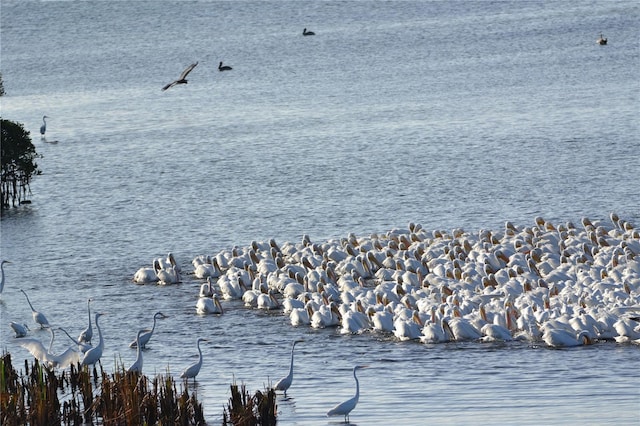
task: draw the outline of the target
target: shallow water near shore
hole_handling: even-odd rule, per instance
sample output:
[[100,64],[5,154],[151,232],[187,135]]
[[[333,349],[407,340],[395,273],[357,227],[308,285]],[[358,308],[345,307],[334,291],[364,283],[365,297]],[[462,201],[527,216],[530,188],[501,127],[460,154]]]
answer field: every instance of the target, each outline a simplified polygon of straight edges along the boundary
[[[359,373],[361,400],[351,415],[351,424],[636,424],[640,419],[638,392],[640,348],[607,342],[585,347],[558,350],[521,342],[422,344],[373,333],[346,336],[331,328],[291,327],[287,315],[244,308],[242,301],[225,301],[223,316],[196,316],[195,305],[201,280],[185,273],[181,284],[165,286],[132,284],[134,271],[171,251],[186,272],[192,271],[191,259],[255,241],[299,242],[305,234],[314,242],[379,233],[418,222],[426,229],[503,230],[507,219],[519,226],[533,226],[536,215],[556,224],[582,219],[606,220],[612,212],[640,227],[640,193],[635,174],[640,148],[638,120],[640,87],[639,9],[635,2],[526,3],[460,2],[69,2],[3,1],[1,19],[3,83],[2,118],[23,122],[36,145],[43,174],[32,181],[30,203],[2,215],[1,257],[14,263],[5,266],[6,286],[0,298],[0,340],[17,365],[31,357],[11,332],[9,321],[28,323],[32,336],[48,342],[49,333],[35,328],[22,289],[51,322],[76,336],[87,324],[86,299],[93,297],[92,310],[106,313],[100,321],[106,343],[102,363],[107,370],[134,362],[136,351],[127,347],[140,327],[150,327],[156,310],[170,317],[159,322],[144,357],[145,374],[177,374],[197,359],[196,337],[206,336],[204,365],[195,386],[211,424],[219,424],[233,380],[253,391],[273,383],[288,372],[291,341],[304,338],[296,348],[294,384],[278,401],[279,425],[326,425],[343,421],[325,416],[329,408],[354,394],[353,364],[370,365]],[[185,85],[159,90],[195,60],[199,62]],[[48,114],[46,140],[37,133],[44,114]],[[215,69],[221,60],[235,69],[222,73]],[[605,47],[594,43],[601,32],[610,40]],[[303,26],[317,32],[315,37],[302,37]],[[64,339],[57,335],[55,348],[62,351]]]

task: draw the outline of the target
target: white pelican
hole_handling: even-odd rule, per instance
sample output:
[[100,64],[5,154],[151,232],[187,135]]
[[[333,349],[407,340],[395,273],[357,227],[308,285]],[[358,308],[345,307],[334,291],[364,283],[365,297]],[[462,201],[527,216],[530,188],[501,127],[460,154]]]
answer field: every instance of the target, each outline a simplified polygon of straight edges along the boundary
[[222,60],[219,64],[218,69],[220,71],[225,71],[232,70],[232,68],[231,66],[227,66],[223,65],[223,64]]
[[211,277],[209,276],[206,281],[206,282],[201,285],[200,290],[199,297],[212,297],[214,293],[213,292],[213,286],[211,281]]
[[176,265],[164,265],[159,262],[154,262],[154,269],[160,284],[173,284],[181,282],[180,274],[179,269]]
[[373,325],[374,330],[391,333],[394,329],[393,320],[394,322],[393,312],[391,307],[388,305],[381,310],[377,311],[372,307],[369,308],[367,312],[369,313],[370,320]]
[[366,365],[356,365],[353,369],[353,374],[356,384],[356,391],[355,396],[337,405],[333,408],[327,412],[327,416],[335,416],[344,415],[345,424],[349,422],[349,415],[351,411],[355,408],[358,402],[359,398],[359,382],[355,372],[359,369],[363,369],[369,367]]
[[85,352],[84,356],[81,361],[82,365],[92,365],[99,361],[102,355],[104,348],[104,341],[100,326],[99,327],[98,321],[99,317],[103,315],[103,313],[95,313],[95,322],[99,337],[99,344]]
[[204,338],[198,338],[196,343],[199,355],[199,358],[197,362],[188,367],[181,373],[180,377],[186,379],[193,378],[195,383],[195,378],[198,374],[201,368],[203,361],[203,357],[202,352],[199,344],[203,341],[208,341]]
[[305,341],[301,339],[299,340],[294,340],[292,345],[291,352],[290,363],[290,367],[288,375],[284,377],[277,382],[274,387],[275,390],[279,390],[283,391],[286,398],[286,393],[289,387],[291,386],[293,378],[294,353],[295,344]]
[[394,330],[393,332],[396,337],[397,338],[402,341],[410,340],[419,339],[422,333],[422,329],[423,325],[422,321],[417,311],[413,311],[413,312],[410,318],[406,319],[398,315],[394,322]]
[[453,334],[453,339],[457,341],[476,340],[480,339],[482,335],[467,319],[459,317],[454,317],[447,321],[447,323],[451,330]]
[[133,364],[129,368],[126,372],[131,372],[142,373],[143,362],[142,347],[143,346],[140,341],[141,336],[148,330],[143,329],[139,329],[137,336],[137,353],[136,358]]
[[289,315],[290,321],[293,326],[308,325],[310,324],[310,319],[313,315],[314,311],[313,307],[313,303],[314,302],[310,301],[305,304],[305,307],[301,308],[293,308]]
[[143,284],[148,283],[157,282],[159,279],[156,273],[157,270],[156,265],[157,260],[154,260],[153,267],[143,267],[138,269],[134,275],[133,280],[136,283]]
[[503,341],[509,341],[513,340],[510,330],[498,324],[488,323],[482,326],[480,331],[484,336],[480,339],[484,342]]
[[42,327],[40,328],[50,327],[49,323],[47,319],[44,314],[35,310],[32,305],[25,291],[21,289],[20,290],[25,296],[30,307],[32,312],[32,316],[34,321]]
[[181,84],[187,84],[188,82],[186,79],[187,75],[198,65],[198,62],[195,62],[187,67],[182,73],[178,79],[164,86],[162,89],[164,91],[176,85]]
[[88,316],[88,326],[82,331],[77,340],[81,343],[91,343],[92,335],[93,337],[93,332],[91,318],[90,303],[92,300],[90,297],[87,302]]
[[223,314],[223,309],[221,305],[217,295],[215,294],[211,297],[200,297],[196,304],[196,312],[199,314]]
[[322,304],[318,309],[314,311],[311,317],[310,322],[311,327],[315,328],[319,328],[332,327],[337,326],[341,321],[342,316],[335,302],[330,302],[328,305]]
[[272,290],[267,293],[262,293],[258,296],[257,301],[257,305],[258,309],[262,309],[269,310],[277,309],[281,306],[274,296]]
[[33,338],[25,338],[21,339],[20,345],[28,350],[31,354],[48,368],[60,368],[64,369],[73,363],[77,362],[78,358],[78,352],[72,347],[67,348],[62,354],[56,355],[51,352],[55,335],[53,328],[49,327],[48,329],[51,334],[51,338],[48,350],[47,351],[41,341]]
[[12,321],[11,320],[10,325],[13,330],[15,334],[15,337],[18,338],[26,336],[29,329],[27,325],[25,324],[20,324],[16,322]]
[[567,330],[563,329],[547,328],[542,337],[543,341],[549,346],[554,347],[570,347],[591,344],[592,342],[587,331],[582,331],[577,334]]
[[368,316],[364,313],[360,311],[356,308],[357,309],[350,309],[342,314],[341,325],[340,334],[357,334],[361,333],[369,328],[369,323]]
[[7,260],[2,260],[0,263],[0,271],[1,275],[0,282],[0,294],[3,292],[5,281],[4,264],[11,264],[11,262]]
[[144,333],[139,339],[137,338],[130,343],[129,347],[133,348],[137,347],[139,341],[142,345],[142,349],[145,349],[146,345],[149,341],[155,329],[157,319],[164,319],[168,317],[161,312],[156,312],[153,317],[153,325],[151,329],[144,329]]

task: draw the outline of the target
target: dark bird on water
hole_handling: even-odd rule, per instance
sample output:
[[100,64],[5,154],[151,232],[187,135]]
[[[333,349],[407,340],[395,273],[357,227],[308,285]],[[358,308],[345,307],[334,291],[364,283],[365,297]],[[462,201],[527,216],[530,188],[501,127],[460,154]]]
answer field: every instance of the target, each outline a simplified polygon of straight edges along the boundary
[[218,69],[219,71],[223,71],[232,70],[232,68],[231,66],[227,66],[223,65],[223,64],[222,60],[219,64]]
[[186,68],[182,73],[178,79],[166,85],[162,88],[163,91],[169,89],[169,88],[179,84],[187,84],[188,82],[186,79],[187,75],[197,66],[198,62],[195,62]]
[[307,30],[305,27],[303,30],[303,36],[306,36],[315,35],[315,33],[311,31],[307,31]]
[[46,131],[46,121],[45,119],[50,117],[46,116],[43,116],[43,123],[40,128],[40,132],[42,136],[44,136]]
[[597,43],[600,45],[606,45],[607,43],[607,38],[604,38],[602,34],[599,35],[601,36],[597,39]]

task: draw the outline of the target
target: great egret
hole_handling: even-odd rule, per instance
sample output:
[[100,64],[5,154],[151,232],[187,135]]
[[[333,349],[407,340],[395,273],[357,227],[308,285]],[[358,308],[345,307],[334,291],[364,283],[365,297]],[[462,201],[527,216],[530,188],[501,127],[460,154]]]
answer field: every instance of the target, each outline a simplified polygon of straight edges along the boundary
[[187,84],[188,82],[186,79],[187,75],[197,66],[198,62],[195,62],[187,67],[182,73],[178,79],[164,86],[162,89],[164,91],[178,84]]
[[193,378],[195,383],[195,378],[199,372],[201,368],[203,360],[202,352],[200,348],[200,342],[208,340],[204,338],[198,338],[196,343],[199,354],[199,358],[197,362],[188,367],[181,373],[180,377],[186,379]]
[[142,330],[145,332],[140,338],[131,342],[129,346],[133,348],[137,347],[139,341],[142,345],[142,349],[145,349],[146,345],[149,341],[155,329],[156,325],[156,319],[163,319],[168,317],[161,312],[155,312],[153,319],[153,325],[151,329],[146,329]]
[[15,334],[15,337],[18,338],[26,336],[29,329],[27,325],[25,324],[20,324],[16,322],[12,321],[11,320],[10,325],[13,330]]
[[23,292],[32,311],[32,315],[35,322],[41,326],[41,328],[50,327],[49,323],[47,319],[44,314],[35,310],[32,305],[25,291],[21,289],[19,290]]
[[308,36],[315,35],[315,33],[311,31],[307,31],[307,30],[305,27],[303,30],[303,36]]
[[355,372],[359,369],[367,368],[367,365],[356,365],[353,369],[353,374],[356,384],[356,391],[355,396],[337,405],[329,411],[327,412],[327,416],[334,416],[343,415],[345,420],[345,424],[349,422],[349,414],[356,406],[358,402],[359,398],[359,382]]
[[295,344],[305,341],[303,340],[294,340],[292,345],[291,352],[290,367],[288,375],[279,380],[276,384],[274,388],[276,390],[280,390],[284,391],[284,394],[286,398],[286,393],[289,387],[291,386],[293,378],[294,353]]
[[219,64],[218,69],[219,71],[223,71],[232,70],[232,67],[230,66],[224,66],[222,60]]
[[49,117],[45,115],[44,117],[43,115],[43,123],[40,128],[40,134],[44,137],[46,130],[46,118],[50,118]]
[[103,313],[95,313],[95,322],[99,337],[99,344],[85,352],[84,356],[81,362],[83,366],[84,365],[92,365],[99,361],[102,355],[104,347],[104,342],[102,333],[98,321],[99,317],[103,315]]
[[53,368],[58,367],[63,369],[78,360],[78,352],[72,347],[67,348],[62,354],[56,355],[51,352],[55,335],[54,331],[51,327],[48,329],[51,334],[51,338],[48,350],[46,349],[40,340],[32,338],[22,338],[20,345],[26,349],[37,359],[41,362],[48,368]]
[[87,302],[88,316],[88,327],[83,331],[82,332],[78,338],[78,342],[83,343],[91,343],[91,341],[93,334],[91,318],[90,306],[91,298],[89,298]]
[[2,292],[4,287],[5,279],[4,268],[3,270],[4,264],[9,264],[13,262],[11,262],[6,260],[2,260],[2,262],[0,262],[0,270],[1,274],[0,285],[0,295]]
[[142,346],[140,342],[141,337],[147,330],[143,329],[139,329],[137,336],[137,354],[136,359],[132,365],[128,368],[127,372],[133,372],[142,373],[143,361],[142,349],[141,348]]

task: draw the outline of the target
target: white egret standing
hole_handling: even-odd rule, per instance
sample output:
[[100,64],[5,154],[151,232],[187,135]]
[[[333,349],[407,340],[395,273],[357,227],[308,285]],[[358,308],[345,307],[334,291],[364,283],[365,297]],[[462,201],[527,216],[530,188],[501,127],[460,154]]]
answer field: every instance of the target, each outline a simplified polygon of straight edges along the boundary
[[40,128],[40,133],[43,138],[46,132],[46,118],[50,118],[49,117],[45,115],[44,117],[43,115],[43,123]]
[[29,329],[27,325],[25,324],[20,324],[16,322],[12,321],[11,320],[10,325],[13,330],[15,334],[15,337],[18,338],[26,336]]
[[142,331],[146,332],[139,338],[131,342],[129,346],[133,348],[137,347],[139,341],[142,346],[142,350],[146,348],[146,345],[149,341],[155,329],[156,325],[156,319],[163,319],[168,317],[161,312],[155,312],[153,319],[153,325],[151,329],[145,329]]
[[140,343],[140,337],[148,330],[142,329],[138,331],[137,338],[138,343],[137,346],[137,354],[136,359],[132,365],[128,368],[127,372],[133,372],[142,373],[143,361],[142,348],[141,350],[142,345]]
[[5,279],[4,269],[3,268],[4,264],[10,264],[11,262],[6,260],[2,260],[0,263],[0,270],[1,274],[0,285],[0,295],[2,292],[4,287]]
[[353,369],[353,374],[356,384],[356,391],[355,396],[337,405],[329,411],[327,412],[327,416],[333,416],[344,415],[345,423],[349,423],[349,413],[354,409],[358,402],[359,398],[359,383],[358,379],[356,375],[356,370],[366,368],[369,366],[363,365],[356,365]]
[[203,360],[202,352],[200,348],[200,342],[208,340],[204,338],[198,338],[196,343],[199,354],[199,358],[197,362],[188,367],[181,373],[180,377],[186,379],[193,378],[195,383],[195,378],[199,372],[201,368]]
[[286,393],[289,387],[291,386],[293,378],[294,353],[295,344],[305,341],[303,340],[294,340],[292,345],[291,352],[290,367],[288,375],[279,380],[276,384],[274,388],[276,390],[280,390],[284,391],[284,394],[286,398]]
[[23,292],[32,311],[32,315],[35,322],[41,326],[41,328],[50,327],[49,323],[47,319],[44,314],[35,310],[32,305],[25,291],[21,289],[19,290]]
[[82,332],[78,338],[78,342],[83,343],[91,343],[91,341],[93,334],[91,318],[90,303],[92,300],[90,297],[87,302],[88,316],[88,327],[83,331]]
[[98,321],[99,317],[103,315],[103,313],[95,313],[95,321],[96,327],[98,331],[99,340],[99,344],[85,352],[84,356],[81,362],[84,365],[92,365],[99,361],[102,355],[104,347],[104,342],[103,337]]

